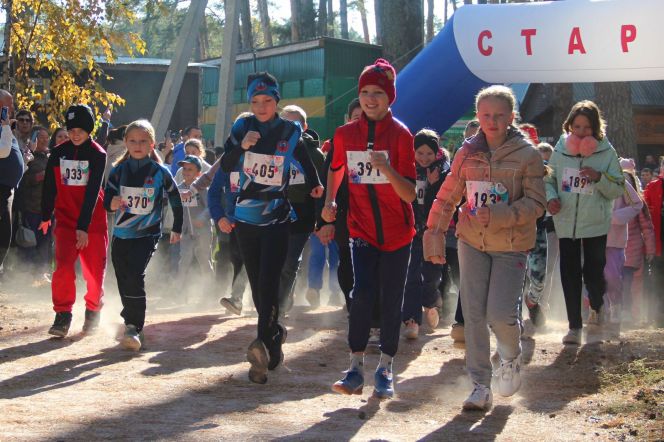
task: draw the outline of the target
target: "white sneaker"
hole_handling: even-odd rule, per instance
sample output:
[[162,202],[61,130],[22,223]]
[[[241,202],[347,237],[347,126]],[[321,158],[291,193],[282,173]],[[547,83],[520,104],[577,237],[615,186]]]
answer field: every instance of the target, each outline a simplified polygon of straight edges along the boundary
[[490,388],[481,384],[475,383],[474,385],[474,389],[468,398],[464,401],[462,406],[463,410],[474,410],[487,411],[491,408],[493,399],[492,392]]
[[601,326],[604,322],[603,313],[601,307],[599,311],[595,311],[595,310],[591,308],[589,312],[588,320],[587,321],[588,325],[597,326]]
[[437,308],[433,307],[434,308],[428,308],[424,307],[424,316],[426,323],[431,330],[434,330],[438,326],[440,318]]
[[518,391],[521,385],[521,377],[520,373],[521,369],[521,354],[514,359],[510,361],[501,360],[500,367],[494,373],[494,377],[496,381],[498,392],[501,396],[507,397],[511,396]]
[[580,345],[581,343],[581,329],[570,329],[567,334],[563,337],[562,343],[565,344],[576,345]]
[[410,340],[413,340],[418,338],[419,330],[419,325],[412,319],[409,320],[404,323],[405,327],[403,334],[404,337]]
[[622,305],[620,304],[614,304],[609,307],[609,322],[615,324],[620,324],[622,319]]

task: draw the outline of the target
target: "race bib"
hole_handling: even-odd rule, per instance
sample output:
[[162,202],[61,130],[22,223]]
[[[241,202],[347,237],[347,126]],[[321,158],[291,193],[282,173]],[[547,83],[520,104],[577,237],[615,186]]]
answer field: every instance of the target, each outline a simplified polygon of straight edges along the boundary
[[244,162],[244,171],[247,175],[251,176],[253,181],[259,184],[271,186],[281,186],[282,182],[284,157],[280,156],[252,153],[254,152],[246,152]]
[[[370,161],[370,151],[347,151],[348,176],[351,183],[358,184],[385,184],[389,183],[386,177],[373,167]],[[389,152],[385,151],[379,151],[386,155],[389,163]]]
[[582,177],[580,175],[580,170],[573,168],[564,168],[562,180],[562,190],[565,192],[577,193],[578,194],[592,195],[594,191],[594,184],[590,178]]
[[232,193],[236,193],[240,191],[240,172],[231,172],[230,175],[230,192]]
[[416,189],[417,201],[420,205],[424,204],[425,190],[426,192],[427,184],[428,184],[426,180],[417,180],[416,183]]
[[60,161],[60,168],[61,182],[63,185],[76,186],[83,186],[87,185],[89,176],[89,161],[69,160],[61,158]]
[[305,183],[305,179],[303,173],[301,173],[299,169],[293,164],[291,164],[289,178],[289,184],[292,185],[303,184]]
[[[181,198],[182,203],[183,207],[198,207],[198,199],[196,195],[195,195],[191,192],[180,192]],[[188,193],[188,196],[183,198],[184,193]]]
[[149,214],[153,211],[155,198],[155,188],[131,187],[121,186],[121,190],[120,194],[122,201],[122,205],[127,212],[136,215],[145,215]]
[[501,202],[507,202],[509,198],[508,192],[505,186],[501,183],[496,183],[484,181],[466,181],[466,192],[467,206],[471,214],[475,215],[478,207],[486,207]]

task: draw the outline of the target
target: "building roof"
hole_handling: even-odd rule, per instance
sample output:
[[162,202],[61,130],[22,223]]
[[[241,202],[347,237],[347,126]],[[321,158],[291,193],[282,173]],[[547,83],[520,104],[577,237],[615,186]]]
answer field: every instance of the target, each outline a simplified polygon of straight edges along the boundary
[[[550,97],[547,96],[547,89],[542,84],[536,83],[531,83],[524,88],[520,87],[523,85],[511,85],[517,95],[523,111],[529,120],[533,120],[551,107],[552,103]],[[630,82],[633,106],[646,107],[655,107],[664,108],[664,80],[654,80],[650,81]],[[596,100],[594,83],[573,83],[573,102],[584,100]],[[522,90],[524,91],[521,97],[518,96]]]

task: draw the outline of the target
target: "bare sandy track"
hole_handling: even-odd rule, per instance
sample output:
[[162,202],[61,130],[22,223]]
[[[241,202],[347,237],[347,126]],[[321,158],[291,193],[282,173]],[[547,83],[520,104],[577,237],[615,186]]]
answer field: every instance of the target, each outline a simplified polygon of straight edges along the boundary
[[[77,304],[71,336],[63,340],[50,339],[45,333],[52,319],[48,287],[29,294],[0,290],[0,440],[282,440],[499,440],[504,441],[643,440],[643,436],[628,433],[634,422],[628,422],[620,428],[603,428],[612,417],[601,413],[602,405],[617,399],[599,391],[600,368],[641,357],[660,358],[664,355],[664,330],[625,332],[620,339],[605,339],[576,348],[560,345],[561,329],[523,341],[525,366],[522,390],[513,398],[494,397],[494,408],[487,414],[461,412],[460,405],[471,389],[464,371],[464,349],[453,348],[446,326],[413,342],[402,341],[395,365],[397,398],[381,402],[371,399],[373,380],[370,375],[363,395],[346,397],[333,394],[329,388],[347,366],[345,337],[346,321],[343,310],[325,307],[312,311],[298,306],[286,322],[289,329],[285,365],[270,373],[266,386],[248,383],[245,348],[255,335],[255,316],[231,317],[214,306],[186,313],[151,305],[146,328],[147,347],[137,354],[118,349],[114,337],[119,318],[116,294],[108,294],[100,333],[86,338],[77,334],[82,324],[82,303]],[[371,375],[379,355],[368,354],[365,367]],[[630,400],[631,392],[625,392],[624,401]]]

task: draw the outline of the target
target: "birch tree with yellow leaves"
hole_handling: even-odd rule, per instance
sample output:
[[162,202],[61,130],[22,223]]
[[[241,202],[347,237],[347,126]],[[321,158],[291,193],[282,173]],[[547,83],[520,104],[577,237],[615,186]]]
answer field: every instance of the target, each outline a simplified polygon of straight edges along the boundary
[[63,113],[71,103],[85,103],[91,106],[98,116],[108,104],[124,105],[124,98],[103,88],[101,80],[108,78],[101,67],[100,62],[114,63],[118,53],[133,56],[145,53],[145,45],[139,34],[116,30],[116,24],[123,22],[133,23],[137,19],[133,2],[116,0],[5,0],[6,11],[11,11],[7,21],[10,28],[10,43],[9,50],[11,91],[14,95],[16,108],[26,108],[45,114],[51,127],[61,125]]

